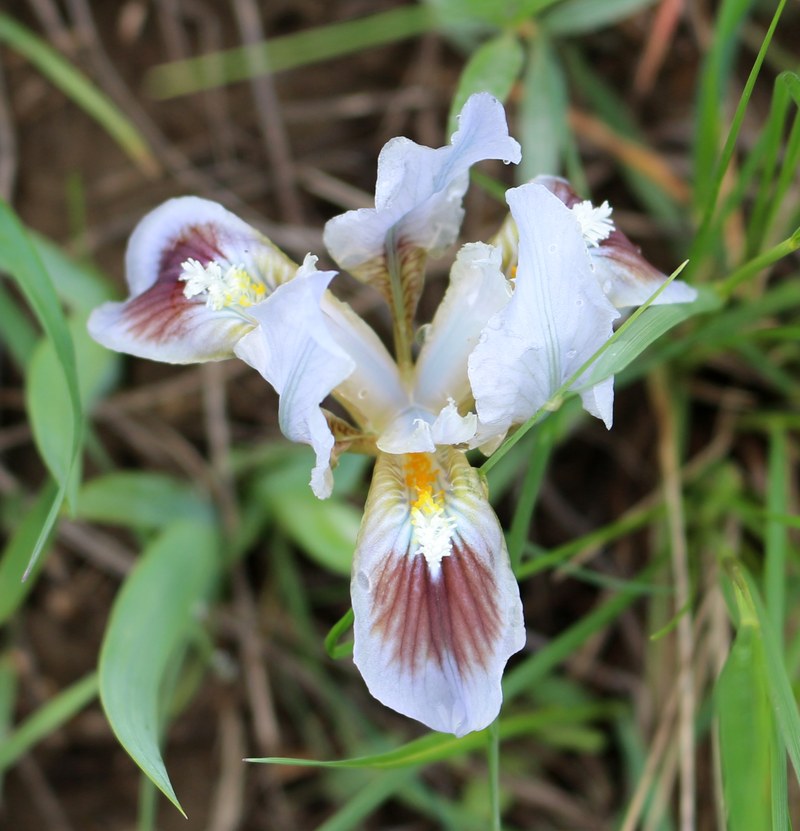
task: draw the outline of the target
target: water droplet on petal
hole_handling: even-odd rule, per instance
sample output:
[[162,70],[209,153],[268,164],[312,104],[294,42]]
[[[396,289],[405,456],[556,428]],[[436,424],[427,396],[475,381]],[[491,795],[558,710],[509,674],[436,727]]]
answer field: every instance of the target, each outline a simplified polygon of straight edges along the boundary
[[368,576],[365,571],[359,571],[357,575],[357,580],[360,587],[365,591],[369,592],[371,587],[370,581]]
[[556,253],[558,249],[558,248],[557,244],[553,243],[552,242],[549,246],[549,252],[552,253]]
[[584,301],[582,298],[578,298],[575,302],[576,307],[581,307],[584,305]]
[[366,398],[369,392],[365,389],[363,388],[358,391],[357,395],[358,399],[362,400]]
[[573,349],[567,351],[566,356],[569,359],[573,359],[575,358],[577,354],[577,350]]

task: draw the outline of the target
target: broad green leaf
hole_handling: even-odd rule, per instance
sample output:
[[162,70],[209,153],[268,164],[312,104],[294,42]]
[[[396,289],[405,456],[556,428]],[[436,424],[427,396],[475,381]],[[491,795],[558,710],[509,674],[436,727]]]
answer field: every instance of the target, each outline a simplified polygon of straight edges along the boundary
[[164,474],[144,471],[119,471],[97,477],[83,484],[78,497],[76,515],[80,519],[129,527],[139,530],[156,530],[167,526],[177,519],[187,518],[208,519],[210,515],[209,503],[187,484]]
[[504,103],[521,71],[524,60],[524,51],[518,39],[510,34],[503,34],[487,42],[474,52],[462,72],[456,92],[451,105],[448,123],[448,136],[457,130],[457,116],[466,101],[472,94],[484,91],[490,93]]
[[254,66],[268,67],[270,72],[277,72],[333,58],[418,35],[430,30],[434,24],[433,17],[424,6],[410,5],[375,13],[367,17],[327,25],[272,39],[262,44],[230,49],[155,67],[146,78],[146,85],[151,94],[162,99],[188,94],[248,79],[252,76]]
[[69,433],[65,432],[65,443],[69,449],[63,476],[58,479],[59,489],[55,496],[32,549],[28,569],[32,568],[39,556],[65,498],[82,440],[83,415],[73,342],[51,281],[26,231],[13,211],[4,201],[0,200],[0,272],[4,272],[14,279],[31,307],[53,347],[62,376],[61,381],[65,391],[59,410],[69,422]]
[[721,307],[722,301],[714,290],[702,285],[698,290],[698,296],[695,302],[650,306],[629,326],[622,329],[594,363],[585,386],[590,387],[604,379],[617,374],[623,370],[649,346],[673,327],[695,315],[715,311]]
[[56,695],[32,714],[0,744],[0,772],[8,769],[37,743],[51,734],[63,724],[91,703],[97,695],[98,683],[96,674],[92,673]]
[[[489,728],[458,738],[449,734],[431,733],[390,751],[350,759],[326,761],[282,757],[250,758],[245,761],[257,763],[336,768],[365,768],[390,769],[437,762],[486,747]],[[608,705],[591,704],[577,707],[543,709],[533,713],[501,719],[499,723],[499,735],[502,740],[524,735],[537,734],[553,726],[580,723],[609,715],[615,708]]]
[[2,280],[0,280],[0,340],[18,367],[24,371],[35,346],[39,338],[39,334],[34,326],[29,320],[16,298],[7,290]]
[[[47,466],[57,481],[64,482],[71,473],[76,479],[68,486],[76,487],[80,467],[73,463],[73,435],[82,433],[82,423],[73,423],[73,413],[60,404],[68,399],[67,387],[60,366],[60,359],[51,340],[42,339],[30,361],[25,387],[26,405],[37,446]],[[119,355],[97,344],[87,333],[85,317],[71,320],[68,326],[74,348],[78,379],[79,393],[83,407],[88,410],[101,394],[111,386],[119,366]],[[74,496],[70,501],[74,505]]]
[[101,700],[110,724],[119,741],[142,770],[177,808],[182,811],[168,777],[159,746],[166,706],[162,698],[162,685],[196,624],[198,614],[212,594],[217,581],[220,564],[219,542],[216,529],[211,523],[195,520],[179,520],[170,526],[144,551],[140,560],[125,582],[113,606],[101,650],[99,668]]
[[274,520],[293,542],[321,566],[337,574],[349,576],[362,514],[358,509],[334,496],[321,501],[312,493],[308,484],[309,468],[303,464],[287,468],[279,469],[264,478],[260,485],[261,496],[267,503]]
[[108,300],[113,299],[114,293],[112,286],[102,275],[89,265],[77,262],[69,256],[58,246],[46,238],[35,233],[31,233],[30,238],[43,265],[50,276],[54,289],[63,303],[72,311],[87,316],[95,307]]
[[160,167],[140,132],[122,111],[88,79],[46,42],[6,14],[0,13],[0,41],[30,61],[40,72],[90,116],[94,118],[144,172],[150,175],[156,174]]
[[600,3],[596,0],[565,0],[542,15],[541,22],[549,33],[560,36],[583,34],[609,26],[630,16],[655,3],[657,0],[604,0]]
[[540,174],[559,174],[561,167],[561,159],[566,137],[567,123],[567,90],[563,70],[550,40],[541,31],[530,45],[527,69],[525,73],[520,114],[521,126],[522,160],[517,169],[518,180],[524,182]]
[[0,562],[0,625],[6,622],[20,606],[25,597],[35,584],[38,573],[46,558],[41,557],[27,578],[23,580],[32,550],[44,525],[58,490],[57,486],[51,482],[42,489],[33,505],[16,528],[4,550]]
[[763,649],[753,620],[742,623],[716,687],[716,698],[719,717],[720,753],[727,818],[729,831],[751,831],[758,828],[769,829],[771,819],[770,772],[774,728],[768,693],[766,687]]

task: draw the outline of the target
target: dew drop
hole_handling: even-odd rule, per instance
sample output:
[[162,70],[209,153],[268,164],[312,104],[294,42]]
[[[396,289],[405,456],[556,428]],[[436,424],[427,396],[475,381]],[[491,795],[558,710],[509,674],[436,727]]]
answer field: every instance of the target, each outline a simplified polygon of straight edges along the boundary
[[584,301],[582,298],[578,298],[575,302],[576,307],[581,307],[584,305]]
[[552,242],[549,246],[549,252],[552,253],[556,253],[558,249],[558,248],[557,244],[553,243]]
[[572,349],[567,351],[566,356],[569,359],[573,359],[575,358],[577,354],[577,350]]
[[360,401],[366,398],[369,392],[365,389],[363,388],[358,390],[357,397]]
[[362,570],[358,572],[357,576],[357,580],[360,588],[365,591],[369,592],[371,587],[369,578],[366,572]]

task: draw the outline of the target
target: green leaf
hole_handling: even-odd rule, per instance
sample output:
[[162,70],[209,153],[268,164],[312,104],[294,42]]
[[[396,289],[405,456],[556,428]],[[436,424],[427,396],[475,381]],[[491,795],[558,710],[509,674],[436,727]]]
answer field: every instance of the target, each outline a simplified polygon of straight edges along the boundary
[[722,301],[716,292],[709,287],[703,286],[698,289],[698,296],[695,302],[663,305],[653,305],[646,309],[635,320],[631,318],[630,325],[621,327],[607,347],[593,364],[585,387],[588,388],[608,377],[618,374],[623,370],[649,346],[670,329],[697,314],[707,313],[719,309],[722,305]]
[[61,375],[61,385],[66,389],[61,401],[69,401],[69,407],[59,405],[58,409],[69,423],[63,434],[68,451],[63,477],[58,478],[59,488],[32,548],[28,569],[32,568],[39,556],[65,498],[82,441],[83,415],[73,342],[51,281],[40,260],[23,226],[9,205],[0,199],[0,271],[14,278],[50,341],[54,350]]
[[19,368],[24,371],[35,346],[39,338],[39,334],[16,299],[5,287],[0,279],[0,339],[7,349],[9,354]]
[[134,125],[105,94],[47,43],[8,15],[0,13],[0,43],[4,43],[31,62],[37,69],[90,116],[95,119],[145,173],[153,175],[159,172],[159,166],[143,137]]
[[295,457],[292,463],[279,468],[264,476],[258,486],[260,497],[268,506],[272,516],[277,524],[291,540],[321,566],[336,574],[349,577],[357,537],[363,512],[334,495],[324,501],[315,497],[309,486],[309,466],[306,453]]
[[51,734],[63,724],[87,706],[96,697],[98,685],[96,673],[92,673],[59,693],[36,711],[0,744],[0,771],[6,770],[37,743]]
[[[393,750],[350,759],[326,761],[283,757],[249,758],[246,762],[332,768],[365,768],[390,769],[438,762],[476,750],[485,749],[489,728],[458,738],[449,734],[430,733]],[[532,713],[501,719],[499,723],[499,737],[503,739],[539,733],[557,725],[574,724],[607,715],[615,709],[606,705],[591,705],[563,708],[548,708]]]
[[342,617],[339,621],[332,626],[324,641],[326,652],[332,659],[337,660],[352,654],[354,642],[350,641],[343,644],[339,643],[340,639],[344,633],[350,630],[353,624],[354,618],[354,613],[351,607]]
[[521,124],[522,161],[517,170],[518,180],[525,182],[540,174],[558,174],[561,167],[561,159],[566,139],[567,119],[567,87],[562,67],[550,41],[544,34],[540,33],[531,43],[527,69],[525,74],[520,114]]
[[161,99],[184,95],[248,79],[253,75],[255,66],[264,71],[277,72],[349,54],[372,47],[382,45],[418,35],[430,30],[435,25],[431,15],[424,6],[411,5],[388,10],[359,19],[335,23],[272,39],[264,43],[230,49],[155,67],[146,78],[147,89],[154,96]]
[[175,806],[183,813],[168,777],[159,746],[161,730],[166,707],[161,697],[163,679],[174,670],[173,663],[187,642],[199,612],[210,597],[217,582],[220,562],[219,543],[215,527],[208,522],[179,520],[167,528],[144,552],[141,559],[126,580],[114,604],[102,646],[99,665],[101,700],[112,729],[133,760]]
[[79,519],[134,528],[142,531],[162,529],[177,519],[188,518],[209,519],[211,515],[209,504],[187,484],[164,474],[141,471],[121,471],[96,477],[83,485],[78,498],[76,514]]
[[604,0],[600,3],[596,0],[565,0],[541,16],[541,22],[548,32],[559,36],[583,34],[609,26],[630,16],[655,3],[657,0]]
[[[70,397],[60,365],[60,358],[51,340],[42,339],[30,360],[25,387],[26,405],[38,450],[57,482],[68,482],[68,492],[77,486],[80,466],[74,462],[73,442],[75,434],[82,434],[83,422],[73,423],[74,413],[58,405]],[[68,329],[72,341],[78,378],[79,393],[83,407],[87,410],[114,381],[119,365],[119,355],[99,345],[88,335],[84,317],[69,321]],[[75,495],[70,495],[70,503],[75,505]],[[67,481],[71,473],[74,478],[72,482]]]
[[66,254],[61,248],[43,236],[30,232],[30,239],[45,269],[49,274],[55,290],[62,302],[72,311],[86,316],[100,304],[114,298],[114,292],[110,283],[97,271],[89,265],[77,262]]
[[[57,486],[51,482],[42,489],[33,505],[25,515],[7,544],[0,560],[0,626],[8,620],[20,606],[25,597],[35,584],[37,575],[46,558],[40,558],[31,573],[23,580],[32,550],[45,523],[58,490]],[[48,544],[46,539],[43,548]]]
[[770,790],[772,745],[774,741],[774,729],[768,693],[764,679],[765,673],[763,648],[752,620],[742,624],[716,686],[716,699],[719,716],[720,758],[729,831],[748,831],[771,828],[771,805]]
[[524,51],[518,39],[513,34],[503,34],[487,42],[475,51],[462,72],[456,92],[452,102],[448,122],[448,136],[457,130],[457,117],[467,99],[474,93],[485,91],[491,93],[501,102],[505,102],[522,68],[524,60]]

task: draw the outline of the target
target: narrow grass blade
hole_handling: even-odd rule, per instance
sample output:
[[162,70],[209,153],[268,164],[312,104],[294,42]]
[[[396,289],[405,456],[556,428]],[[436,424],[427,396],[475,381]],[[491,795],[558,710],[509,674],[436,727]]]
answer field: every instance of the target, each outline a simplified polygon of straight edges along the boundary
[[[35,584],[35,578],[45,560],[44,556],[40,558],[27,580],[23,580],[30,557],[30,553],[33,549],[50,512],[58,491],[57,485],[51,481],[43,487],[31,508],[18,525],[4,550],[0,564],[0,625],[6,623],[21,605],[24,599]],[[43,549],[47,546],[49,540],[44,540]]]
[[[248,762],[258,763],[330,768],[359,768],[392,769],[438,762],[485,748],[490,727],[460,738],[442,733],[430,733],[390,751],[350,759],[326,761],[297,758],[273,757],[247,759]],[[500,739],[508,739],[525,735],[536,734],[558,725],[580,723],[608,716],[612,709],[605,705],[588,704],[583,706],[543,708],[535,712],[501,719],[498,730]]]
[[635,585],[629,586],[618,594],[602,603],[543,647],[534,655],[528,658],[505,675],[503,685],[505,701],[510,701],[532,687],[537,680],[543,677],[595,633],[606,627],[641,596],[646,593],[646,585],[655,566],[650,566],[637,576]]
[[142,170],[146,175],[155,176],[159,171],[160,167],[143,137],[133,124],[106,95],[48,44],[8,15],[0,13],[0,41],[30,61],[40,72],[90,116],[96,120]]
[[160,751],[160,728],[164,714],[162,683],[192,631],[198,611],[209,598],[217,581],[220,559],[219,544],[215,527],[205,522],[180,520],[169,527],[148,547],[126,581],[114,604],[102,646],[99,665],[101,700],[112,729],[131,757],[170,801],[183,813],[169,779]]
[[338,622],[333,625],[325,639],[324,643],[327,654],[333,659],[336,660],[352,654],[353,646],[352,641],[343,644],[339,642],[343,635],[352,628],[354,620],[354,613],[351,607]]
[[252,73],[252,66],[269,66],[273,73],[337,57],[422,34],[434,27],[433,15],[423,6],[414,5],[401,7],[354,20],[331,24],[272,39],[263,45],[237,48],[167,64],[154,68],[146,78],[146,87],[154,97],[163,99],[197,92],[249,79]]
[[764,679],[765,673],[763,648],[757,633],[757,623],[752,620],[742,620],[737,636],[716,686],[716,701],[719,718],[720,754],[727,819],[729,831],[750,831],[770,828],[771,814],[770,786],[772,745],[774,738],[774,727],[768,693]]
[[5,771],[14,764],[37,743],[51,734],[95,699],[98,689],[97,675],[92,673],[59,693],[36,711],[0,744],[0,771]]
[[770,698],[781,737],[800,782],[800,715],[790,680],[787,674],[778,640],[772,630],[771,622],[752,578],[741,566],[732,566],[734,583],[742,596],[742,603],[746,604],[750,615],[757,620],[759,634],[763,647],[765,674]]
[[503,34],[488,41],[473,53],[462,72],[451,106],[447,134],[451,135],[457,128],[457,117],[467,99],[474,93],[484,91],[491,93],[501,102],[505,102],[522,69],[524,58],[524,51],[518,39],[510,34]]
[[[17,669],[10,650],[0,654],[0,748],[10,736],[17,695]],[[4,776],[0,771],[0,803],[2,803]]]

